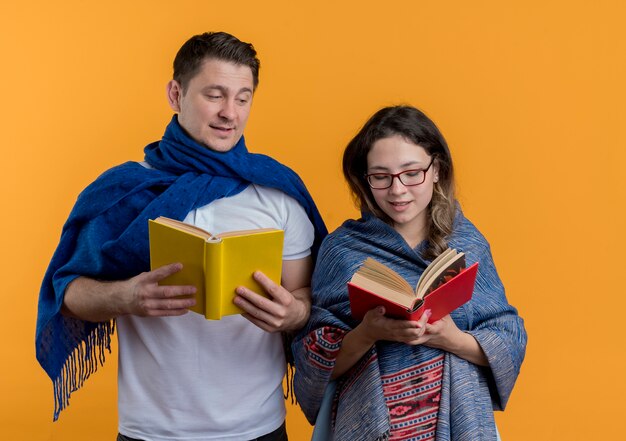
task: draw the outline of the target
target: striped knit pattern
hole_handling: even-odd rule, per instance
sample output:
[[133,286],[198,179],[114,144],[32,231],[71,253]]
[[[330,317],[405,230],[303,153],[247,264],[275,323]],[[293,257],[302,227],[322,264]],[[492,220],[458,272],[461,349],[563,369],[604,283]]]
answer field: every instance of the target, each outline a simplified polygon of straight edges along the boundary
[[330,371],[334,368],[334,361],[340,349],[342,339],[346,332],[328,327],[324,327],[316,330],[309,335],[306,342],[310,356],[310,362],[320,369]]
[[[483,236],[459,209],[448,245],[465,253],[468,266],[479,261],[479,270],[472,300],[450,314],[458,328],[474,336],[487,356],[489,367],[479,367],[450,353],[420,345],[416,346],[380,341],[354,366],[338,379],[334,405],[333,441],[371,441],[399,436],[403,439],[424,435],[433,439],[432,431],[409,430],[410,434],[400,435],[397,428],[405,415],[413,426],[428,425],[428,421],[412,422],[419,412],[400,406],[418,402],[403,396],[398,406],[390,405],[390,387],[404,387],[412,393],[423,394],[434,404],[438,401],[436,396],[428,396],[428,391],[420,392],[420,384],[410,384],[420,366],[432,366],[443,361],[440,372],[431,374],[440,378],[439,403],[434,439],[438,441],[495,440],[496,434],[493,410],[504,409],[511,393],[524,358],[527,338],[522,319],[508,302],[493,262],[489,245]],[[362,219],[347,221],[323,241],[312,282],[313,298],[310,320],[292,344],[296,367],[294,390],[299,403],[308,420],[314,424],[336,357],[337,338],[355,328],[359,324],[351,317],[346,284],[366,257],[373,257],[389,266],[414,286],[428,263],[421,256],[424,242],[413,250],[394,229],[373,215],[365,214]],[[332,343],[321,356],[320,345],[310,346],[311,334]],[[393,380],[399,373],[412,374],[406,383]],[[332,335],[336,337],[320,337],[318,329],[323,329],[321,336]]]
[[391,430],[390,440],[399,441],[413,441],[434,440],[441,390],[444,356],[440,355],[431,360],[395,373],[381,376],[385,400],[389,409]]

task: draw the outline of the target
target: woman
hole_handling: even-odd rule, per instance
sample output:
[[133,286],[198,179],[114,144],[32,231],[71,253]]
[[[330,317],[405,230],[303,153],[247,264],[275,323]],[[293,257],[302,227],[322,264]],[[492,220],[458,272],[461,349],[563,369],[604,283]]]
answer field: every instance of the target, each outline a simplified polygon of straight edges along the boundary
[[[490,440],[498,438],[492,409],[504,410],[525,354],[526,335],[522,319],[508,302],[493,262],[488,242],[462,213],[455,198],[452,160],[445,140],[433,122],[418,109],[400,106],[381,109],[371,118],[345,149],[342,169],[362,214],[362,219],[347,221],[323,241],[313,279],[313,304],[310,321],[292,345],[296,364],[294,387],[298,401],[310,422],[315,422],[326,385],[336,379],[336,389],[332,402],[332,429],[334,440]],[[429,310],[416,322],[386,318],[382,306],[369,311],[360,323],[351,317],[346,284],[367,257],[373,257],[395,270],[414,286],[427,265],[449,246],[465,253],[467,265],[478,262],[479,269],[472,300],[436,322],[428,323]]]

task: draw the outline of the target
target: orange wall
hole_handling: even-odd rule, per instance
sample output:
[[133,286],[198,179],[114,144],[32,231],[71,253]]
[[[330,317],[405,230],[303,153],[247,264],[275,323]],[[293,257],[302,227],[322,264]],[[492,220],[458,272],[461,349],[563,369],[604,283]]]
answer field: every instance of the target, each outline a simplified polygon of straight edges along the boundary
[[[0,325],[1,352],[0,375],[0,425],[5,440],[112,440],[116,431],[116,354],[73,398],[57,424],[51,422],[53,404],[51,384],[35,360],[33,343],[39,283],[77,193],[107,167],[129,159],[141,159],[144,144],[159,138],[171,115],[164,93],[175,51],[190,35],[208,30],[225,30],[255,44],[262,61],[261,81],[247,133],[250,149],[270,154],[295,168],[308,184],[331,229],[355,214],[340,175],[339,160],[344,145],[370,114],[383,105],[405,102],[422,107],[439,125],[449,141],[457,166],[460,198],[466,213],[488,237],[509,298],[526,320],[530,338],[526,361],[506,412],[496,417],[504,440],[613,439],[622,428],[626,351],[619,312],[626,304],[623,288],[618,284],[625,246],[625,121],[626,35],[623,24],[626,8],[620,0],[588,2],[577,0],[509,2],[494,1],[386,2],[341,1],[295,2],[238,1],[228,10],[228,3],[203,0],[159,1],[11,1],[0,5],[0,84],[4,89],[0,120],[3,171],[0,175],[3,241],[1,256],[3,315]],[[306,440],[310,430],[296,407],[290,407],[288,421],[292,441]]]

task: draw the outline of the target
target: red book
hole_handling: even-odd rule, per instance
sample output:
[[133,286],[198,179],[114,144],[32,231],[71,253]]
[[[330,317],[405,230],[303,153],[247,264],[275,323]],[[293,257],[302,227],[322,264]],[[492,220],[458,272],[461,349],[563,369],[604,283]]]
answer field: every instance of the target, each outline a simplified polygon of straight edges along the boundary
[[378,306],[385,306],[386,316],[408,320],[418,320],[426,309],[430,309],[432,313],[429,322],[437,321],[471,299],[477,274],[478,262],[466,269],[464,253],[457,253],[456,250],[448,249],[430,264],[421,276],[415,290],[397,273],[378,261],[368,258],[348,283],[349,300],[353,317],[361,321],[366,312]]

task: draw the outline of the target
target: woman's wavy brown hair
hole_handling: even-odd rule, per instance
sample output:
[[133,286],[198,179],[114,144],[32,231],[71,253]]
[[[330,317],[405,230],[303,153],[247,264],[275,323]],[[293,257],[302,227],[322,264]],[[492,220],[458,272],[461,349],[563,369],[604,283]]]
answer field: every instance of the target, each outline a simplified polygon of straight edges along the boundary
[[384,108],[375,113],[346,147],[343,157],[343,172],[352,193],[356,205],[363,212],[368,212],[391,224],[391,220],[377,205],[365,177],[367,172],[367,156],[374,143],[379,140],[397,135],[401,136],[411,143],[421,146],[435,161],[434,165],[438,167],[438,182],[434,183],[433,197],[428,207],[427,244],[422,256],[432,260],[448,247],[447,240],[452,231],[457,204],[456,200],[452,159],[447,143],[436,125],[422,111],[410,106],[395,106]]

